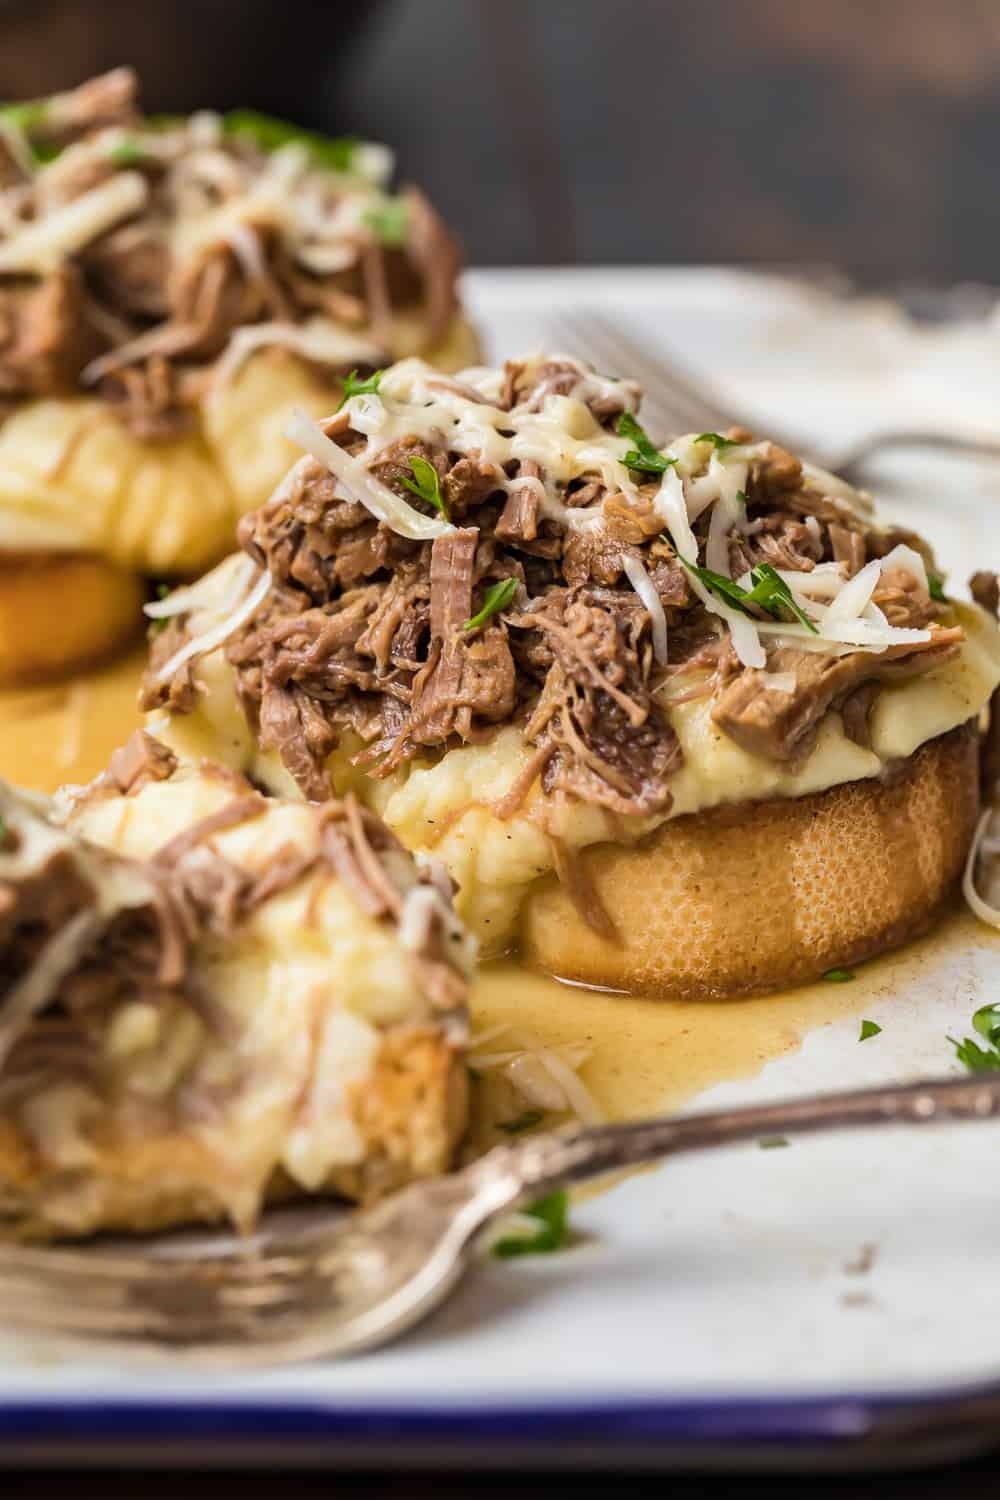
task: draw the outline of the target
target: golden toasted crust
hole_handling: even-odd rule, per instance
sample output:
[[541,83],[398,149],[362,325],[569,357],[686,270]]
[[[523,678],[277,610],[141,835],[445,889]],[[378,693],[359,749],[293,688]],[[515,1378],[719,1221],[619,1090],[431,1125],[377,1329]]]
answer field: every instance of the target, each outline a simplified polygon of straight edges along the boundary
[[594,934],[554,878],[539,884],[526,900],[522,921],[522,952],[527,962],[562,977],[657,997],[693,1000],[774,990],[816,978],[829,969],[859,962],[898,946],[928,927],[949,897],[961,872],[978,811],[978,735],[970,723],[926,744],[885,778],[850,782],[811,796],[725,806],[669,821],[639,847],[599,845],[579,857],[622,941],[617,945]]
[[37,553],[0,555],[0,687],[32,683],[95,664],[125,647],[141,633],[144,587],[139,577],[96,556],[80,554]]

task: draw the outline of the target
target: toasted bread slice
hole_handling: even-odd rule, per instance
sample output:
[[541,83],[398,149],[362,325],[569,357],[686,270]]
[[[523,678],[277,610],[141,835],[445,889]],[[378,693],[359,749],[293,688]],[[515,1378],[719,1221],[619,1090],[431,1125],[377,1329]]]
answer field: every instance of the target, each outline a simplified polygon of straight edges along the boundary
[[60,676],[97,663],[123,649],[141,634],[144,585],[140,577],[95,555],[51,553],[0,553],[0,687],[30,685],[43,679]]
[[310,805],[261,798],[246,782],[213,768],[179,769],[171,753],[138,734],[65,819],[53,806],[0,784],[0,1217],[16,1235],[37,1238],[225,1219],[249,1228],[264,1200],[333,1192],[364,1199],[447,1167],[466,1118],[466,983],[472,957],[443,887],[424,874],[373,815],[348,802]]
[[978,809],[978,735],[972,723],[928,742],[885,777],[849,782],[814,795],[722,806],[669,821],[637,847],[601,844],[578,855],[584,874],[619,935],[616,943],[598,935],[554,877],[536,886],[524,903],[521,948],[527,962],[563,978],[652,996],[694,1000],[775,990],[817,978],[827,970],[860,962],[903,944],[929,927],[953,892],[969,848]]

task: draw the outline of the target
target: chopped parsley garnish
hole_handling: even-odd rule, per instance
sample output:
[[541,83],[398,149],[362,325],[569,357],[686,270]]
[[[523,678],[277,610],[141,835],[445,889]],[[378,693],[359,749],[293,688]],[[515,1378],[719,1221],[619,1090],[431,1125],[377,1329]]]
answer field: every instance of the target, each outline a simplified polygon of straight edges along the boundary
[[868,1019],[863,1019],[861,1023],[860,1034],[858,1040],[862,1042],[880,1034],[882,1030],[881,1026],[874,1022]]
[[787,1147],[789,1144],[788,1138],[784,1136],[770,1136],[760,1138],[758,1142],[759,1148],[765,1150]]
[[544,1115],[541,1110],[533,1109],[528,1109],[515,1118],[497,1123],[497,1129],[511,1135],[532,1129],[543,1121]]
[[666,457],[656,449],[642,427],[630,412],[622,412],[617,425],[617,433],[636,445],[624,455],[622,462],[629,469],[644,473],[663,473],[676,464],[678,459]]
[[33,132],[45,124],[51,100],[43,98],[0,106],[0,119],[13,128],[21,135],[33,159],[41,165],[56,159],[62,148],[50,141],[33,137]]
[[743,489],[736,491],[735,499],[745,507],[748,505],[748,498],[746,493]]
[[538,1221],[538,1233],[523,1236],[513,1235],[501,1239],[493,1246],[493,1254],[499,1258],[510,1258],[527,1254],[548,1253],[562,1248],[567,1241],[569,1199],[566,1190],[559,1190],[532,1204],[525,1212],[527,1216]]
[[711,442],[716,451],[724,451],[733,447],[744,446],[739,440],[729,439],[715,432],[705,432],[696,437],[696,442]]
[[118,167],[128,167],[143,164],[147,159],[147,153],[139,141],[126,139],[111,147],[107,154],[107,159],[114,165]]
[[378,207],[366,210],[362,215],[363,221],[386,247],[397,247],[405,243],[408,227],[408,207],[406,201],[401,198],[388,199]]
[[463,630],[469,631],[482,625],[490,618],[508,607],[512,601],[517,590],[518,582],[516,578],[511,577],[494,584],[487,590],[482,607],[477,614],[464,622]]
[[358,141],[355,137],[331,137],[306,129],[288,121],[249,109],[232,110],[223,116],[223,130],[229,136],[249,138],[262,152],[272,152],[287,144],[296,143],[303,145],[316,165],[334,171],[345,173],[352,171]]
[[[168,617],[152,619],[149,625],[148,634],[157,635],[167,628],[169,621]],[[166,584],[162,582],[156,585],[155,592],[157,599],[164,599],[170,594],[171,588]]]
[[994,1046],[1000,1046],[1000,1005],[989,1004],[977,1009],[973,1016],[973,1026],[978,1033]]
[[797,603],[788,585],[770,564],[762,563],[751,570],[752,587],[749,591],[733,580],[711,570],[689,562],[678,554],[683,565],[694,574],[713,592],[746,613],[751,615],[749,605],[757,605],[775,618],[780,619],[779,607],[785,608],[813,634],[818,634],[817,628]]
[[357,395],[368,394],[377,394],[384,372],[383,368],[376,370],[371,376],[364,379],[359,379],[357,368],[348,374],[344,382],[342,399],[337,408],[338,413],[348,400]]
[[932,574],[928,574],[928,591],[931,599],[941,603],[947,602],[947,597],[944,591],[942,579],[936,575]]
[[1000,1071],[1000,1006],[989,1004],[978,1009],[973,1016],[973,1027],[988,1045],[984,1048],[968,1037],[960,1042],[949,1036],[948,1039],[954,1047],[958,1059],[971,1073]]
[[852,981],[856,976],[854,972],[850,970],[841,968],[831,968],[823,973],[822,978],[824,981],[832,983],[843,983]]
[[437,471],[427,459],[418,455],[412,458],[410,465],[413,478],[402,476],[402,482],[404,486],[439,512],[445,520],[449,519],[446,505],[440,491],[440,481]]

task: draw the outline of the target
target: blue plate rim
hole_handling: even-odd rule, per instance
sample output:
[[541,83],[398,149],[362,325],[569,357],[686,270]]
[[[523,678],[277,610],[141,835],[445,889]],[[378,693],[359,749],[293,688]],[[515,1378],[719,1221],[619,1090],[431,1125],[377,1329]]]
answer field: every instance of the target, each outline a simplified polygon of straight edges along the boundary
[[406,1403],[371,1406],[325,1401],[322,1396],[267,1399],[112,1398],[104,1399],[0,1398],[0,1450],[42,1443],[101,1447],[180,1441],[205,1445],[222,1442],[243,1446],[321,1444],[333,1449],[390,1438],[416,1448],[446,1443],[466,1447],[502,1441],[538,1449],[575,1442],[590,1447],[694,1450],[738,1445],[771,1451],[815,1446],[846,1448],[893,1437],[897,1442],[953,1432],[992,1434],[1000,1441],[1000,1379],[941,1388],[897,1392],[695,1398],[672,1400],[641,1399],[472,1404],[449,1408]]

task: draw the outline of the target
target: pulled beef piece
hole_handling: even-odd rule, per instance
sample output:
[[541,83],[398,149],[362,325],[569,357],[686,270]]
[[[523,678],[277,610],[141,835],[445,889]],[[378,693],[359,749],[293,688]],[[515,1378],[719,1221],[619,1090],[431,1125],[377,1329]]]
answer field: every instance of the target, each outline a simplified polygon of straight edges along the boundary
[[83,257],[90,282],[102,300],[127,316],[161,320],[169,315],[168,281],[170,270],[170,254],[167,240],[150,225],[130,223],[108,232],[87,249]]
[[281,688],[270,686],[262,697],[259,714],[260,743],[263,749],[276,749],[307,800],[324,801],[332,794],[332,786],[324,763],[338,742],[338,736],[314,701],[297,687]]
[[860,651],[837,657],[782,647],[772,652],[768,664],[769,673],[794,672],[797,685],[792,693],[772,687],[758,670],[747,668],[716,697],[711,719],[732,739],[751,753],[780,761],[796,760],[810,749],[819,723],[829,708],[837,706],[865,681],[897,680],[921,672],[953,655],[963,637],[960,628],[939,628],[925,646],[893,647],[879,655]]
[[96,348],[95,338],[82,316],[81,287],[75,268],[67,267],[38,281],[22,279],[0,282],[0,396],[20,398],[71,393],[75,388],[80,371]]
[[[748,492],[756,499],[777,500],[788,493],[796,491],[802,482],[803,472],[801,460],[774,442],[769,442],[765,456],[754,461]],[[747,429],[731,428],[726,435],[732,440],[749,441],[753,438]]]
[[34,801],[10,788],[0,788],[0,808],[7,833],[0,854],[0,1058],[7,1054],[32,1025],[35,1017],[58,996],[69,1013],[106,998],[117,980],[136,975],[155,989],[181,987],[186,975],[189,940],[166,884],[145,864],[84,843],[57,829]]
[[0,192],[12,187],[16,187],[28,181],[28,175],[20,153],[15,148],[6,134],[0,133]]
[[978,571],[972,575],[969,583],[970,591],[975,602],[995,619],[1000,613],[1000,583],[996,573],[988,571]]
[[845,734],[850,740],[864,748],[869,748],[871,743],[869,718],[871,710],[877,698],[879,690],[879,682],[870,680],[850,691],[840,704],[840,712]]
[[178,764],[177,759],[172,751],[158,740],[141,730],[136,730],[124,745],[114,751],[109,762],[107,775],[117,792],[127,795],[135,793],[151,782],[169,779]]
[[534,488],[521,486],[510,493],[495,527],[495,536],[502,541],[514,544],[533,541],[537,538],[540,508],[540,497]]
[[427,344],[431,346],[445,337],[457,305],[457,280],[462,261],[462,251],[459,243],[422,192],[411,186],[403,192],[407,224],[406,257],[415,269],[422,284],[424,310],[428,319]]
[[135,436],[145,441],[167,440],[181,435],[193,428],[195,420],[193,410],[182,402],[178,394],[178,370],[162,355],[154,355],[142,363],[123,367],[107,374],[98,383],[97,392],[108,405],[115,409],[123,422]]
[[155,622],[149,632],[149,656],[139,695],[139,708],[146,712],[161,708],[180,714],[192,712],[197,702],[197,691],[194,678],[194,660],[188,660],[166,681],[160,681],[160,672],[170,659],[187,641],[186,615],[170,617],[161,628],[161,622]]
[[[822,715],[839,708],[848,734],[863,743],[879,682],[927,670],[956,648],[962,632],[937,627],[938,607],[921,584],[903,567],[885,571],[873,598],[892,626],[935,627],[931,641],[877,655],[855,651],[844,657],[771,649],[768,669],[795,674],[795,692],[776,690],[762,674],[744,670],[730,642],[691,587],[691,577],[663,533],[659,480],[608,488],[605,465],[564,482],[544,474],[538,460],[505,457],[503,471],[483,456],[490,442],[466,453],[450,447],[448,414],[373,451],[371,472],[412,505],[406,483],[418,454],[434,467],[453,525],[428,544],[401,539],[363,507],[337,497],[337,481],[309,457],[295,466],[268,505],[240,525],[240,544],[277,580],[267,605],[225,645],[244,712],[263,744],[274,746],[308,798],[328,794],[325,758],[348,730],[364,743],[353,759],[374,777],[387,776],[423,749],[443,754],[453,743],[478,739],[504,720],[519,722],[538,753],[532,764],[546,791],[564,791],[624,814],[648,814],[669,808],[668,778],[681,762],[681,749],[658,691],[669,684],[669,704],[712,697],[715,724],[752,752],[786,761],[807,753]],[[820,564],[839,563],[845,576],[913,536],[900,530],[884,531],[804,476],[798,460],[771,444],[750,462],[746,527],[734,527],[729,542],[733,577],[764,562],[785,572],[809,573]],[[569,360],[509,363],[500,402],[514,430],[525,413],[532,442],[536,441],[534,411],[553,392],[599,397],[607,383]],[[666,612],[668,661],[655,662],[649,614],[623,570],[627,557],[641,560]],[[517,582],[520,605],[467,631],[492,582]],[[357,457],[367,443],[343,413],[324,425],[331,438]],[[441,377],[437,384],[468,403],[480,399],[474,386]],[[692,524],[696,539],[705,544],[713,513],[705,504]]]
[[[982,748],[981,771],[981,780],[984,798],[989,799],[995,797],[1000,780],[1000,689],[996,689],[991,697],[989,708],[989,719]],[[1000,615],[1000,582],[993,571],[976,571],[969,581],[970,591],[975,602],[995,619]]]
[[63,146],[88,133],[115,125],[125,126],[137,123],[139,118],[137,108],[138,80],[133,68],[122,66],[88,80],[74,89],[52,96],[48,102],[43,116],[30,127],[31,140],[54,146]]
[[508,718],[515,703],[516,675],[504,627],[494,618],[473,632],[465,632],[465,622],[473,616],[474,566],[479,535],[477,529],[454,530],[434,540],[431,551],[430,574],[430,617],[431,642],[429,663],[414,677],[412,711],[405,733],[412,744],[436,744],[456,733],[464,741],[472,737],[475,718],[491,723]]
[[832,524],[827,528],[833,555],[833,560],[844,564],[848,577],[854,576],[867,562],[867,548],[864,536],[843,526]]
[[583,400],[599,423],[608,426],[626,410],[635,410],[641,398],[641,389],[635,382],[623,381],[614,389],[602,388],[599,378],[575,360],[544,360],[536,365],[529,361],[507,361],[504,367],[505,378],[499,404],[502,409],[509,411],[516,407],[528,411],[539,411],[547,397],[554,395],[571,396]]
[[533,614],[519,617],[519,627],[532,626],[543,632],[552,660],[540,698],[524,730],[530,740],[555,747],[541,777],[546,791],[559,789],[623,813],[649,813],[669,809],[671,798],[666,781],[682,760],[679,740],[648,689],[650,651],[642,649],[641,640],[648,616],[625,596],[609,591],[582,590],[553,593]]
[[810,572],[823,555],[823,538],[801,520],[780,512],[760,518],[760,527],[753,536],[737,536],[730,542],[730,558],[733,575],[738,576],[763,562],[779,569]]

